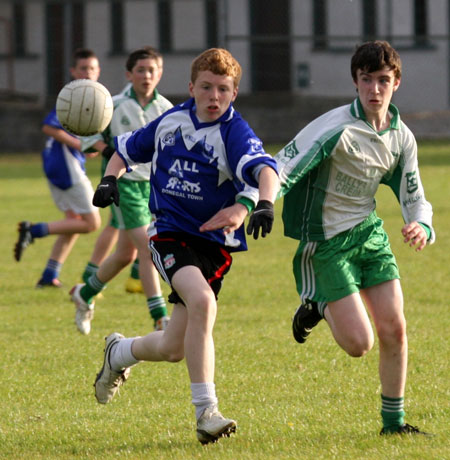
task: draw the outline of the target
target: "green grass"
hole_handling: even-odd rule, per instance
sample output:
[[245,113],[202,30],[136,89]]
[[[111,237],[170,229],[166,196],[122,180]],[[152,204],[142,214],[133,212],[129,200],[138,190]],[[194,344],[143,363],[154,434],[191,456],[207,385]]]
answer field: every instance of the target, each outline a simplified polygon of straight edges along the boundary
[[[407,421],[437,435],[433,439],[380,437],[380,393],[377,344],[365,358],[351,359],[334,343],[325,323],[320,323],[306,344],[300,347],[291,336],[291,316],[298,302],[290,266],[297,243],[282,236],[281,201],[276,203],[277,219],[273,232],[266,240],[249,241],[249,253],[236,255],[220,296],[218,318],[215,329],[216,357],[216,384],[222,412],[239,422],[237,435],[203,448],[195,438],[193,410],[185,364],[145,363],[133,369],[132,375],[120,394],[110,405],[101,406],[94,400],[92,383],[102,361],[103,337],[114,330],[130,335],[143,335],[152,329],[143,296],[126,294],[123,287],[128,269],[109,285],[97,307],[91,335],[81,336],[73,324],[74,312],[67,290],[77,282],[93,247],[97,234],[81,236],[61,273],[64,290],[34,290],[34,286],[46,262],[54,237],[37,240],[26,252],[21,263],[14,262],[12,254],[18,220],[45,221],[61,218],[52,202],[41,169],[39,155],[0,155],[0,242],[1,246],[0,317],[0,459],[203,459],[207,460],[362,459],[450,460],[448,439],[450,408],[448,333],[450,326],[448,311],[450,216],[449,193],[450,159],[448,142],[421,143],[420,148],[421,176],[433,208],[438,243],[417,254],[402,243],[400,209],[389,189],[381,188],[377,197],[379,214],[383,218],[401,269],[409,337],[410,356],[406,397]],[[88,170],[94,184],[98,182],[99,161],[88,160]]]

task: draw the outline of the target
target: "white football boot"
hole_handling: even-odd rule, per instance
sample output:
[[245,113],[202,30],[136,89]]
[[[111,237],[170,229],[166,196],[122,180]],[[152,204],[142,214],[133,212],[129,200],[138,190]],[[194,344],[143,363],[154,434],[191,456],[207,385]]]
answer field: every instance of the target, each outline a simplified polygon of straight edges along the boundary
[[197,437],[201,444],[216,443],[219,438],[224,436],[228,437],[236,431],[237,425],[236,421],[224,418],[218,410],[217,405],[214,404],[206,408],[200,417],[197,422]]
[[118,391],[120,386],[127,380],[131,371],[131,368],[126,368],[120,371],[116,371],[111,368],[110,360],[111,350],[113,346],[119,342],[124,336],[116,332],[105,338],[104,358],[103,367],[97,375],[94,385],[95,389],[95,395],[98,402],[102,404],[106,404],[110,402]]
[[87,335],[90,333],[91,327],[91,322],[94,317],[94,307],[95,303],[93,302],[89,304],[80,296],[80,291],[84,284],[77,284],[70,290],[71,299],[75,304],[76,309],[75,322],[78,329],[82,334]]

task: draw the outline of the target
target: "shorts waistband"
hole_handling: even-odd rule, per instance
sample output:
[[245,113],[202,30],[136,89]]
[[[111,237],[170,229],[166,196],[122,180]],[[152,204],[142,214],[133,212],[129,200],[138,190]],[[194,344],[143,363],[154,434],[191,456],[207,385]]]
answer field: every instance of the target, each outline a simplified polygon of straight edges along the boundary
[[376,213],[376,211],[372,211],[367,218],[352,228],[347,231],[350,232],[357,230],[363,230],[370,226],[371,226],[379,220],[379,218]]

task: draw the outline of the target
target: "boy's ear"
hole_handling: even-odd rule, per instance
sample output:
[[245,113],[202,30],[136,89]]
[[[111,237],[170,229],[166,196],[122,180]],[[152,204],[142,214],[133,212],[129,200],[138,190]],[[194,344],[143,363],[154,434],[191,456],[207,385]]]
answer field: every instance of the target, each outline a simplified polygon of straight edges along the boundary
[[191,97],[194,97],[193,91],[193,87],[194,87],[193,83],[190,81],[188,86],[189,90],[189,93]]
[[395,92],[398,88],[399,87],[401,82],[401,78],[399,78],[394,81],[394,86],[393,91]]
[[239,87],[238,86],[234,88],[233,93],[232,101],[233,103],[236,99],[239,91]]

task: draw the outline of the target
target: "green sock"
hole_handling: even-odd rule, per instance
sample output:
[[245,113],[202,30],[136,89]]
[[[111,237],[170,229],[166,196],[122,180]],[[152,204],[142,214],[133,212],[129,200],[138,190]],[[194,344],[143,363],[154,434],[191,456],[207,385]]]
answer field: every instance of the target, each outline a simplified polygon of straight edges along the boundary
[[91,263],[93,262],[88,262],[82,275],[82,279],[84,283],[87,283],[89,278],[98,271],[98,265]]
[[96,274],[93,274],[88,280],[87,282],[80,291],[81,296],[88,304],[92,303],[93,297],[103,290],[106,286],[106,284],[103,284],[98,278]]
[[404,424],[404,419],[405,413],[403,409],[404,407],[404,397],[394,398],[386,397],[381,394],[382,405],[381,414],[383,422],[383,427],[385,431],[390,432],[395,432],[400,426]]
[[132,262],[131,270],[130,274],[131,278],[135,279],[139,279],[139,259],[135,259],[133,263]]
[[163,296],[155,296],[148,299],[147,298],[147,303],[149,310],[149,312],[152,318],[155,322],[164,316],[167,316],[167,311],[166,304]]

